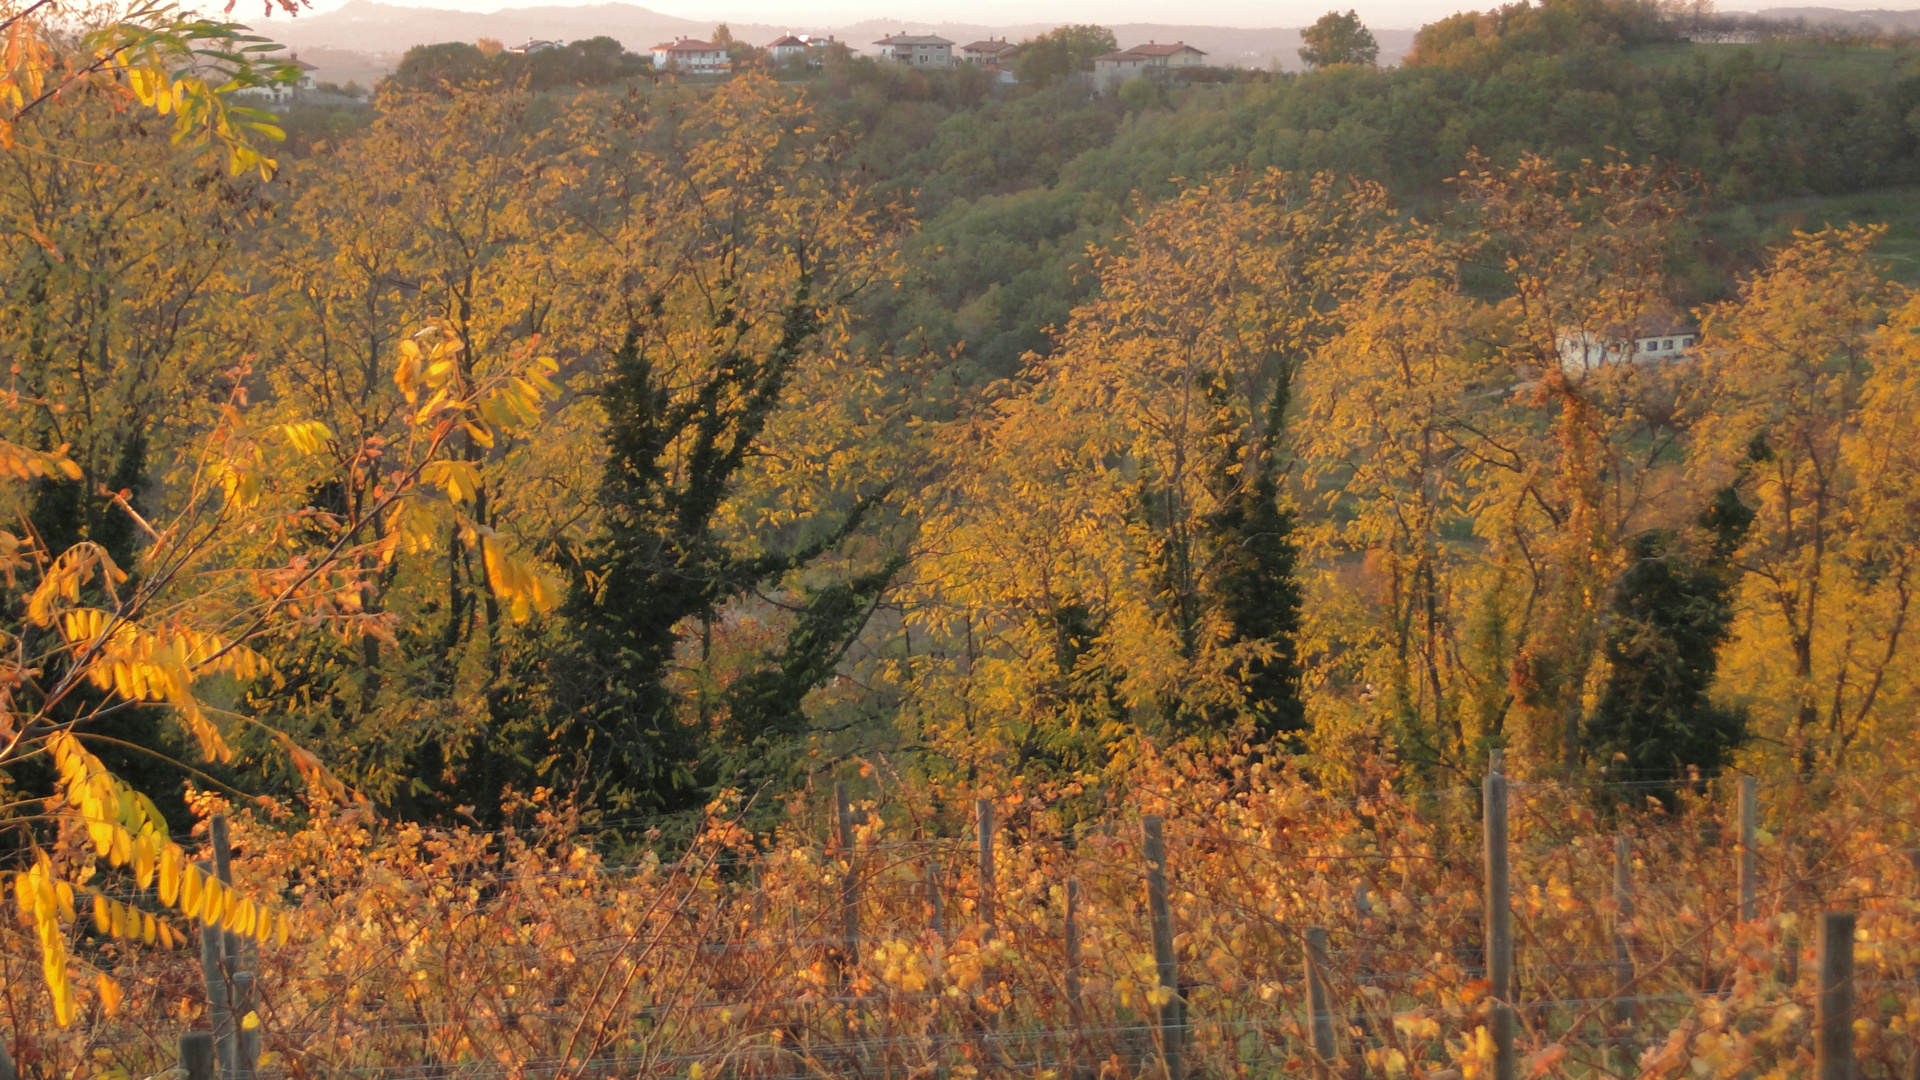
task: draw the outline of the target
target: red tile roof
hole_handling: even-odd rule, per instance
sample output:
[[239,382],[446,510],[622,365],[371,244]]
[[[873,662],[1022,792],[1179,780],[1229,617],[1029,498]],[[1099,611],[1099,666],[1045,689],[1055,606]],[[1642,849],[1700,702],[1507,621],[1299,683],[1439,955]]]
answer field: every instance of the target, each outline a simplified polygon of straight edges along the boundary
[[1201,55],[1208,55],[1203,51],[1182,42],[1178,42],[1171,44],[1149,44],[1132,47],[1126,51],[1145,56],[1169,56],[1182,51],[1191,51]]

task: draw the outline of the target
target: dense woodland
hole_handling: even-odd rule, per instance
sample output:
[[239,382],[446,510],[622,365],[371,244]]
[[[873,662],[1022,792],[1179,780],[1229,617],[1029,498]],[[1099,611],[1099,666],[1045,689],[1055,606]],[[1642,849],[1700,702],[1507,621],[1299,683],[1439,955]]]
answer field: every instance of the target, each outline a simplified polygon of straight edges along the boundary
[[[1104,827],[1156,800],[1170,819],[1257,794],[1246,838],[1325,798],[1372,800],[1441,853],[1468,811],[1394,795],[1475,785],[1493,748],[1573,822],[1710,813],[1707,781],[1727,771],[1765,774],[1876,819],[1872,843],[1911,843],[1905,804],[1835,779],[1914,763],[1920,527],[1920,312],[1877,222],[1847,214],[1732,232],[1716,222],[1778,200],[1881,196],[1920,183],[1920,54],[1897,42],[1691,44],[1659,9],[1626,0],[1548,0],[1433,23],[1401,67],[1329,62],[1304,75],[1216,70],[1094,94],[1082,73],[1098,28],[1063,28],[1019,85],[833,55],[822,68],[681,80],[592,41],[540,63],[464,44],[416,49],[366,110],[253,111],[232,91],[288,77],[236,27],[183,20],[114,39],[7,15],[0,191],[0,349],[7,356],[4,689],[0,705],[0,835],[57,1015],[118,1008],[116,938],[173,939],[168,910],[270,939],[299,905],[519,860],[605,882],[600,859],[714,858],[687,889],[735,888],[745,852],[801,852],[836,779],[921,840],[955,836],[975,797],[1001,799],[1034,844]],[[254,897],[204,909],[182,844],[211,807],[253,808]],[[1568,364],[1568,334],[1626,335],[1655,324],[1701,340],[1671,360]],[[444,862],[417,863],[420,837],[450,837]],[[1017,848],[1035,869],[1081,854]]]

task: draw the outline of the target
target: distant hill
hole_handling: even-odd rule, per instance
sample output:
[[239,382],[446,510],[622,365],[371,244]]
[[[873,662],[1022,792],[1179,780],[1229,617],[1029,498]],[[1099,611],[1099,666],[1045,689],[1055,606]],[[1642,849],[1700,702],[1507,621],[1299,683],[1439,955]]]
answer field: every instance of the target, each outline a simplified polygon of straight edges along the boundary
[[[301,59],[318,66],[317,79],[343,83],[351,79],[364,85],[391,69],[408,48],[421,44],[494,38],[511,45],[531,39],[571,40],[602,35],[613,37],[637,52],[677,36],[706,37],[716,23],[679,18],[627,3],[517,8],[482,14],[448,9],[404,7],[372,0],[350,0],[335,10],[288,19],[274,18],[260,23],[255,29],[301,53]],[[1140,23],[1111,25],[1122,47],[1145,43],[1183,41],[1206,51],[1213,62],[1226,66],[1298,68],[1298,28],[1252,28]],[[932,24],[871,20],[842,26],[728,24],[737,39],[761,44],[789,32],[833,35],[861,52],[874,40],[896,32],[936,33],[960,43],[993,36],[1017,41],[1049,29],[1055,24],[994,25],[953,22]],[[1396,63],[1411,48],[1414,30],[1376,29],[1383,63]]]
[[1751,13],[1761,18],[1789,22],[1803,20],[1812,24],[1828,25],[1857,30],[1892,32],[1920,32],[1920,10],[1877,10],[1855,11],[1818,7],[1789,7],[1764,9]]

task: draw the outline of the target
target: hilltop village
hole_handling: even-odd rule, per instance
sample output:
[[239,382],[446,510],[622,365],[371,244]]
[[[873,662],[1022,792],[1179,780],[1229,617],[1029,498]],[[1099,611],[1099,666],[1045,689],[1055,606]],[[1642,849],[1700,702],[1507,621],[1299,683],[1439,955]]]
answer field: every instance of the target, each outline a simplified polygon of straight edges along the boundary
[[[908,34],[903,31],[871,42],[872,54],[878,59],[920,69],[952,69],[964,64],[977,66],[1008,82],[1015,81],[1014,64],[1023,46],[1003,39],[989,39],[960,44],[935,34]],[[1194,68],[1206,65],[1207,52],[1183,42],[1151,42],[1107,52],[1093,58],[1093,82],[1097,89],[1109,89],[1129,79],[1159,75],[1176,68]],[[730,74],[739,60],[735,43],[682,38],[652,46],[651,53],[654,69],[698,75]],[[849,47],[833,37],[788,33],[762,46],[760,51],[775,67],[821,66],[832,49]]]

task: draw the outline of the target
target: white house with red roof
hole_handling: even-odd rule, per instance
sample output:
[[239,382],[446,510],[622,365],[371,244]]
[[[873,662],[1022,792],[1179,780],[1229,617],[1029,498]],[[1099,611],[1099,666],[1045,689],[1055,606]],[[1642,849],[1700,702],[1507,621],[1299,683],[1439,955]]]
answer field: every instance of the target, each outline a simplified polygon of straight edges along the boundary
[[1133,47],[1127,51],[1145,57],[1151,67],[1173,68],[1205,65],[1206,52],[1183,42],[1164,44],[1150,43]]
[[1207,53],[1183,42],[1164,44],[1150,43],[1094,57],[1094,83],[1097,89],[1110,90],[1133,77],[1162,75],[1170,69],[1204,66]]
[[689,38],[681,37],[672,42],[652,46],[653,63],[656,70],[668,70],[691,74],[723,74],[731,71],[731,59],[727,50],[721,45]]
[[805,39],[790,32],[767,44],[764,49],[776,64],[782,64],[791,57],[808,55],[810,43]]
[[992,69],[997,69],[1011,63],[1019,50],[1019,46],[1004,39],[988,39],[967,44],[960,47],[960,57],[964,61]]

